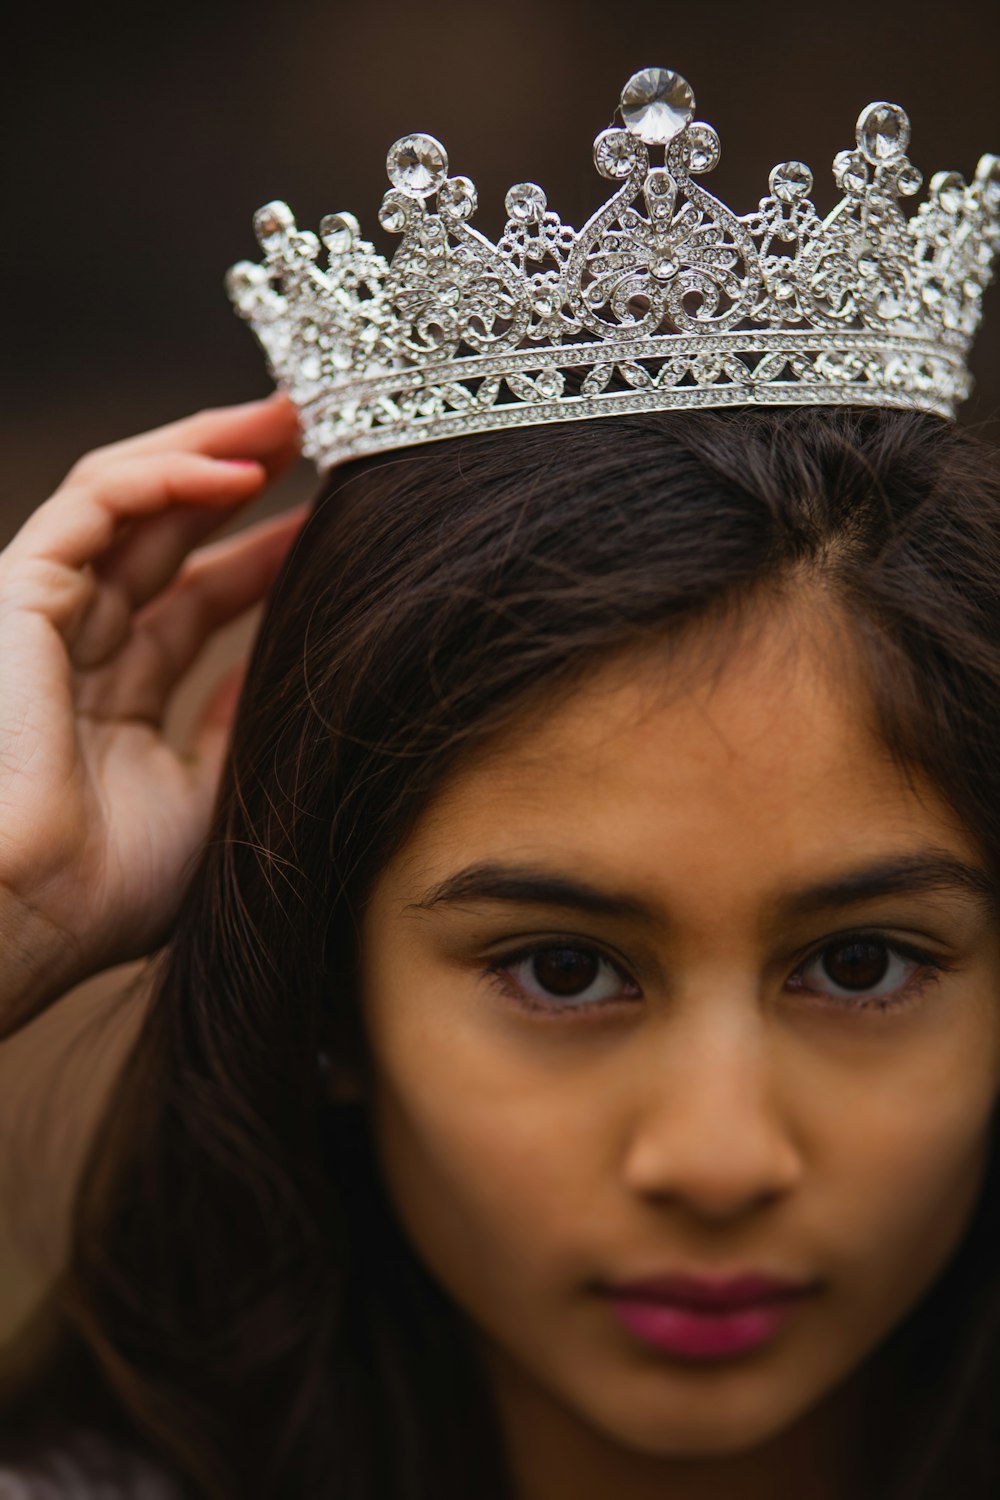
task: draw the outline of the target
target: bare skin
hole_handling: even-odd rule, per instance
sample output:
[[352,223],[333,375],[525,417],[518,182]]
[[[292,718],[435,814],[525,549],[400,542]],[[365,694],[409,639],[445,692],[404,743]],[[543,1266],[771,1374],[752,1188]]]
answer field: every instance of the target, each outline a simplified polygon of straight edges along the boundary
[[[868,730],[864,688],[805,603],[763,617],[714,680],[673,676],[669,654],[620,660],[453,776],[378,880],[363,922],[362,995],[369,1054],[364,1079],[332,1076],[333,1093],[365,1095],[389,1192],[414,1248],[467,1317],[493,1389],[511,1457],[517,1500],[849,1500],[856,1492],[852,1441],[872,1355],[938,1279],[964,1237],[983,1181],[991,1113],[1000,1083],[1000,945],[994,900],[954,872],[983,870],[976,844],[933,787],[906,781]],[[695,1367],[642,1343],[616,1321],[604,1291],[609,1283],[670,1271],[725,1273],[754,1269],[783,1273],[817,1286],[771,1343],[738,1357]],[[646,914],[586,911],[565,896],[443,892],[457,873],[486,862],[578,882],[642,905]],[[941,883],[894,892],[870,879],[864,891],[793,905],[805,890],[890,863],[950,859]],[[554,948],[580,977],[574,994],[552,990]]]
[[189,750],[179,755],[162,734],[166,712],[187,671],[213,632],[261,601],[305,520],[305,505],[209,545],[197,545],[259,494],[264,484],[288,466],[299,448],[296,410],[283,394],[262,401],[202,412],[89,453],[78,462],[52,497],[39,506],[0,555],[0,938],[5,960],[0,987],[0,1040],[13,1033],[81,980],[156,949],[169,932],[192,860],[204,841],[242,680],[243,663],[222,682],[206,704]]

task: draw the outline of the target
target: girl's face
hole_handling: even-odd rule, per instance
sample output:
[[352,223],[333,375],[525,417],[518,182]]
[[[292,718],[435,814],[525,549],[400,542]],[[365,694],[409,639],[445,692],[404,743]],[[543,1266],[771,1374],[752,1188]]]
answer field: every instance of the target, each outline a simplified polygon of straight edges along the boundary
[[[914,1308],[959,1247],[982,1184],[1000,1068],[1000,946],[981,856],[940,797],[927,785],[910,786],[869,733],[867,691],[817,619],[775,610],[729,654],[719,675],[681,676],[678,654],[623,658],[454,776],[380,877],[364,919],[361,982],[371,1066],[367,1101],[387,1189],[416,1252],[470,1321],[516,1451],[547,1447],[554,1468],[587,1445],[598,1468],[602,1447],[660,1460],[732,1456],[773,1439],[834,1391]],[[810,1287],[765,1341],[709,1356],[673,1342],[679,1319],[649,1307],[632,1323],[611,1290],[646,1277],[772,1273]],[[727,1336],[716,1319],[703,1340]]]

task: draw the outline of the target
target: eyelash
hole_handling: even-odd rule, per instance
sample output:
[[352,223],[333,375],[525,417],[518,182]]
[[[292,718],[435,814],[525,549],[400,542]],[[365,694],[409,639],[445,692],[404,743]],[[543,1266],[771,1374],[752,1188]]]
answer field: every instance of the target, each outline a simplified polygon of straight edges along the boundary
[[[827,997],[826,1003],[834,1009],[886,1012],[903,1010],[916,1003],[928,988],[953,967],[918,947],[876,933],[860,931],[846,933],[814,949],[804,958],[790,977],[792,981],[816,959],[831,950],[865,942],[883,946],[889,954],[919,963],[922,969],[896,991],[883,995],[852,1000],[848,997]],[[620,964],[596,945],[552,937],[502,954],[482,972],[482,977],[497,986],[504,995],[526,1010],[556,1017],[567,1012],[600,1011],[620,1006],[623,1002],[619,995],[596,1001],[577,1001],[555,997],[550,1001],[542,1001],[509,982],[508,969],[543,952],[560,949],[596,958],[608,964],[625,983],[631,984]],[[817,994],[803,985],[804,993]]]

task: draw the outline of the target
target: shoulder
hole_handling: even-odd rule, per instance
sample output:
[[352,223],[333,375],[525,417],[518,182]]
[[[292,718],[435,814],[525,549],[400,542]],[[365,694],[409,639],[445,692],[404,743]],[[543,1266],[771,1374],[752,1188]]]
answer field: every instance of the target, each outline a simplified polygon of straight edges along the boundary
[[174,1481],[141,1454],[112,1442],[100,1433],[90,1429],[75,1429],[37,1449],[16,1458],[0,1458],[0,1500],[183,1500],[182,1491]]

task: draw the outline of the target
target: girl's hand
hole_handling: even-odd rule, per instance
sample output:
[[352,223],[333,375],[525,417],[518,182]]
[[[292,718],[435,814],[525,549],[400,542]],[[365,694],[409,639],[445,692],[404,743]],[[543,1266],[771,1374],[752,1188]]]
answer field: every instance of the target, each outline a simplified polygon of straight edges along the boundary
[[0,1038],[8,1035],[75,984],[113,965],[143,956],[165,943],[198,848],[206,835],[246,662],[220,684],[202,713],[193,744],[183,755],[163,739],[164,716],[173,692],[211,635],[264,597],[307,514],[307,505],[210,545],[197,546],[293,460],[299,443],[295,409],[278,393],[263,401],[209,410],[86,454],[0,554]]

